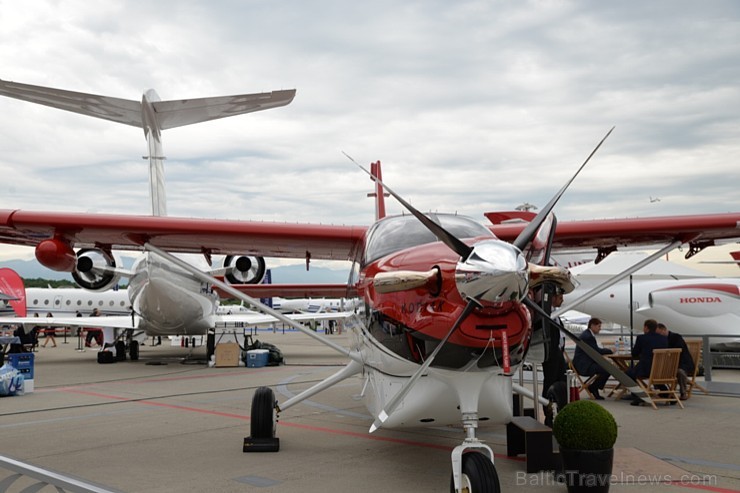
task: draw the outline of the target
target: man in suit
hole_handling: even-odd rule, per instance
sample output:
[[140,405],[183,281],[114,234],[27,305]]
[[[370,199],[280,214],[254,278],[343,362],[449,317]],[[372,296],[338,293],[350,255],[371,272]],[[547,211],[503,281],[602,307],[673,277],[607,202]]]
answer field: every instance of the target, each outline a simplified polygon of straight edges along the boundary
[[[543,382],[542,395],[547,398],[548,391],[552,385],[558,382],[566,382],[566,374],[567,366],[563,354],[565,343],[565,337],[561,332],[559,328],[564,326],[559,316],[554,319],[555,324],[545,323],[543,329],[546,335],[545,352],[545,359],[542,364],[543,374]],[[553,286],[550,301],[550,306],[552,310],[559,308],[563,302],[563,298],[564,290],[558,286]]]
[[680,399],[685,401],[688,397],[687,394],[688,374],[693,374],[695,365],[687,345],[683,337],[677,333],[670,332],[664,324],[658,322],[658,327],[657,332],[667,338],[668,348],[680,348],[681,352],[677,377],[680,393]]
[[[627,370],[626,374],[632,378],[645,378],[649,377],[652,365],[653,351],[656,349],[661,349],[668,348],[668,342],[667,338],[657,332],[658,324],[656,320],[652,319],[648,319],[644,323],[643,331],[644,333],[636,338],[632,351],[632,356],[639,359],[637,364]],[[630,405],[640,405],[642,401],[639,397],[633,397],[633,401]]]
[[[599,375],[594,383],[589,386],[589,390],[596,400],[604,400],[599,391],[603,389],[610,375],[608,372],[597,363],[584,351],[578,346],[576,346],[573,361],[574,366],[579,375],[588,377],[594,375]],[[587,329],[582,332],[579,338],[589,346],[601,354],[612,354],[611,349],[599,347],[595,335],[599,334],[602,322],[597,318],[590,318]]]

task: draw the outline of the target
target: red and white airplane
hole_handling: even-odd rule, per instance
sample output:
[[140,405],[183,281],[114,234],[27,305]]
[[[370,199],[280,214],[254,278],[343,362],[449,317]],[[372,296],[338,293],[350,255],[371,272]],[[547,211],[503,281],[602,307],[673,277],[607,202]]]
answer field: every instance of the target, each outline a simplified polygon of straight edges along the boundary
[[[740,279],[711,277],[705,273],[657,258],[650,266],[634,273],[631,284],[628,280],[623,280],[580,304],[579,310],[627,327],[632,326],[641,329],[644,321],[651,318],[666,324],[670,330],[682,334],[696,336],[719,336],[710,338],[712,349],[740,350]],[[566,304],[571,297],[576,297],[637,262],[635,258],[643,258],[638,254],[610,255],[598,265],[588,264],[575,267],[571,271],[579,283],[578,288],[566,296]]]
[[[251,436],[245,440],[245,450],[277,450],[279,443],[275,436],[276,414],[352,376],[361,375],[364,381],[362,396],[373,417],[370,433],[381,427],[462,426],[464,441],[452,451],[452,491],[500,492],[491,448],[476,437],[478,427],[509,422],[513,414],[512,392],[533,396],[527,389],[513,383],[511,376],[524,359],[542,360],[536,345],[542,342],[542,331],[533,329],[532,316],[550,317],[532,296],[548,282],[573,289],[567,269],[548,266],[551,248],[595,246],[603,254],[621,245],[666,243],[658,255],[687,242],[694,253],[717,239],[740,237],[740,213],[600,221],[556,222],[552,210],[575,176],[529,222],[497,224],[486,228],[473,219],[449,214],[422,214],[387,187],[380,188],[380,172],[369,172],[379,185],[376,196],[381,203],[384,189],[399,200],[412,215],[379,218],[372,226],[335,226],[165,217],[0,210],[0,242],[35,247],[38,260],[54,269],[72,271],[80,267],[76,251],[95,248],[103,252],[142,249],[150,254],[149,261],[172,279],[179,277],[189,284],[212,286],[305,333],[347,357],[349,363],[332,376],[278,405],[272,390],[263,386],[254,393],[251,414]],[[252,296],[281,295],[281,285],[231,285],[177,257],[171,252],[353,261],[352,277],[341,295],[337,287],[315,288],[310,296],[359,297],[363,303],[345,325],[351,334],[351,347],[345,348],[262,305]],[[614,376],[638,395],[643,395],[635,383],[615,368]],[[604,360],[598,353],[582,345],[594,359]],[[285,286],[283,296],[297,291],[296,286]]]

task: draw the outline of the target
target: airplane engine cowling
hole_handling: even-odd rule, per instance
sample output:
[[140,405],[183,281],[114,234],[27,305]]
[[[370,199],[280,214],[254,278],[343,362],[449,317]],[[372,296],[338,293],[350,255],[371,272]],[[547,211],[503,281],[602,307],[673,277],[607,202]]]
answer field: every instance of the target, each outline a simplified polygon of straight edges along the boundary
[[72,277],[82,288],[93,291],[104,291],[110,289],[118,283],[120,276],[113,271],[103,272],[103,269],[109,268],[116,269],[116,261],[110,253],[99,249],[81,249],[77,254],[77,263],[75,271],[72,272]]
[[265,276],[266,270],[266,265],[263,257],[245,256],[235,256],[229,255],[224,258],[223,266],[232,268],[225,276],[226,280],[232,284],[257,284],[261,283]]

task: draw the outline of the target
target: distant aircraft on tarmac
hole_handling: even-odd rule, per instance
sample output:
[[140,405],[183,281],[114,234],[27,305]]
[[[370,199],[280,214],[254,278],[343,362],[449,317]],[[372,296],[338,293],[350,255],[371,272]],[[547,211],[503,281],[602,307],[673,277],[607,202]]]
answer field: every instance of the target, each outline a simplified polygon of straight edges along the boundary
[[[713,349],[740,350],[740,278],[725,278],[709,277],[706,273],[659,259],[648,266],[634,273],[631,285],[628,279],[623,280],[582,303],[577,309],[599,318],[628,327],[632,316],[634,332],[640,335],[644,321],[651,318],[663,323],[672,331],[693,336],[714,335],[728,336],[709,339]],[[571,271],[579,284],[578,288],[566,296],[566,304],[570,298],[577,298],[582,294],[636,261],[638,254],[622,254],[614,253],[596,266],[592,264],[575,267]]]
[[[56,326],[71,325],[103,327],[106,344],[115,345],[116,353],[127,348],[133,360],[138,358],[138,345],[129,330],[120,332],[127,335],[124,342],[115,335],[116,329],[134,329],[152,336],[173,335],[204,335],[215,327],[239,326],[262,323],[273,319],[264,315],[249,313],[218,314],[218,296],[210,283],[201,282],[173,263],[148,252],[143,252],[130,270],[120,268],[114,254],[118,241],[110,235],[106,241],[88,241],[75,236],[77,218],[82,219],[85,215],[42,213],[43,222],[57,232],[43,239],[39,236],[30,242],[10,242],[35,246],[37,261],[53,270],[71,272],[73,279],[84,289],[95,292],[106,292],[123,277],[128,278],[128,307],[132,307],[134,314],[102,317],[78,317],[73,321],[60,317],[44,321]],[[287,105],[293,100],[296,90],[286,90],[243,95],[162,101],[153,90],[146,91],[140,101],[122,99],[0,80],[0,95],[18,99],[142,128],[148,144],[150,168],[150,193],[153,217],[139,217],[140,225],[144,227],[153,219],[166,215],[166,207],[161,134],[163,130]],[[220,254],[215,247],[198,255],[184,255],[180,257],[212,275],[225,276],[231,283],[260,283],[266,268],[263,257],[234,254],[225,255],[222,268],[211,268],[211,256]],[[22,230],[29,226],[21,217],[22,211],[13,211],[6,217]],[[102,220],[100,232],[107,230],[114,235],[115,221],[108,217]],[[182,220],[172,219],[170,233],[175,237],[186,232],[178,229],[177,223]],[[10,319],[6,317],[0,323],[24,323],[22,319]],[[38,323],[31,316],[25,323]]]

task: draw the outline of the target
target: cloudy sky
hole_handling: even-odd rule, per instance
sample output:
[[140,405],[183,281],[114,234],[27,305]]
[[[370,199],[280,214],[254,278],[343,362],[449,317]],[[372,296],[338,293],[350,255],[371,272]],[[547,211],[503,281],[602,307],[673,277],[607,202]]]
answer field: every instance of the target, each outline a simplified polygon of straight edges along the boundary
[[[572,2],[434,1],[415,2],[267,1],[27,1],[0,0],[0,79],[137,100],[146,89],[154,88],[163,100],[248,93],[295,88],[298,96],[288,107],[164,131],[169,215],[367,225],[372,221],[371,181],[342,154],[342,150],[363,164],[381,159],[386,183],[420,209],[459,212],[481,220],[483,211],[509,210],[526,201],[541,206],[557,191],[612,126],[616,128],[555,210],[561,219],[607,218],[740,211],[740,4],[735,1]],[[145,139],[139,129],[0,97],[0,208],[149,214]],[[392,201],[390,212],[401,212]]]

